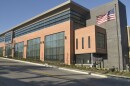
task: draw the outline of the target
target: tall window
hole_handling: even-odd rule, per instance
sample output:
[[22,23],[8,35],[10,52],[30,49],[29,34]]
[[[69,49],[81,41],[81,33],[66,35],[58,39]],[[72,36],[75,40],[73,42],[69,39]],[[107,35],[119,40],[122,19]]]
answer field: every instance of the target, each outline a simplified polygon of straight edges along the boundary
[[96,40],[97,42],[97,48],[105,48],[105,34],[99,33],[97,33],[97,37],[96,35],[97,39]]
[[12,31],[5,34],[5,43],[7,44],[11,43],[12,39],[13,32]]
[[76,49],[78,49],[78,39],[76,39]]
[[12,47],[9,43],[9,45],[6,45],[5,50],[5,56],[10,57],[11,57],[12,53]]
[[0,36],[0,43],[3,42],[4,42],[4,36]]
[[27,58],[40,59],[40,38],[37,38],[29,40],[27,42]]
[[82,37],[82,49],[84,49],[84,37]]
[[45,60],[50,60],[55,61],[53,60],[58,61],[64,62],[64,32],[59,32],[61,33],[58,33],[46,36],[45,39]]
[[0,57],[4,56],[3,55],[3,47],[0,47]]
[[15,44],[14,57],[22,58],[23,56],[24,43],[25,42],[21,42],[16,44]]
[[88,36],[88,48],[92,47],[91,46],[90,40],[90,36]]

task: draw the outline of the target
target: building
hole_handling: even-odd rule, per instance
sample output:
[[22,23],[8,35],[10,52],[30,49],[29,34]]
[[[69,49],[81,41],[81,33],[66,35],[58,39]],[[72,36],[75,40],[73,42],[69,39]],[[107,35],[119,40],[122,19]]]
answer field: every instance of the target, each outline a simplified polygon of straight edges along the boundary
[[128,38],[128,42],[129,54],[129,63],[130,61],[130,27],[128,26],[127,26]]
[[[71,0],[68,1],[49,10],[41,14],[22,23],[1,34],[0,35],[0,56],[12,57],[19,58],[34,59],[39,59],[42,61],[58,61],[69,65],[70,64],[80,64],[91,65],[96,64],[97,67],[110,68],[114,66],[120,70],[121,70],[125,69],[127,64],[128,64],[128,47],[126,43],[128,43],[127,36],[127,30],[126,28],[127,24],[126,13],[126,9],[124,4],[117,0],[113,0],[113,1],[92,9],[88,9]],[[102,15],[107,13],[112,9],[114,9],[114,13],[116,17],[116,18],[110,21],[107,21],[101,24],[97,24],[97,16]]]

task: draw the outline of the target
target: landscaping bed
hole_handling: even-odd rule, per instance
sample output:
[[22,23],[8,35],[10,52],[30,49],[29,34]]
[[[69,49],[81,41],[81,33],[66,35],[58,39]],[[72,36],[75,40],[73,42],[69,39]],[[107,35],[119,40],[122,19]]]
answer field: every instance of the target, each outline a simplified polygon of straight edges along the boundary
[[39,59],[35,59],[29,58],[27,59],[23,58],[19,58],[13,57],[15,58],[11,58],[9,59],[14,59],[19,60],[31,62],[43,64],[53,65],[54,66],[66,68],[73,69],[77,69],[89,72],[101,74],[110,75],[108,74],[112,75],[116,75],[130,77],[130,72],[123,71],[121,72],[116,70],[106,69],[98,69],[93,67],[93,68],[81,65],[80,66],[72,65],[67,65],[58,61],[44,61],[44,62]]

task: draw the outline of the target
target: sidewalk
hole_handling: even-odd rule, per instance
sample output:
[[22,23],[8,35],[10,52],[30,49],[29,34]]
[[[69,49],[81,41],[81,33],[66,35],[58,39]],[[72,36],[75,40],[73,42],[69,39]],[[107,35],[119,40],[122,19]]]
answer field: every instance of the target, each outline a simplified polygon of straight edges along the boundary
[[61,67],[54,66],[46,64],[35,63],[31,62],[18,60],[7,58],[0,57],[0,59],[4,59],[12,61],[24,63],[33,65],[38,66],[42,66],[47,67],[58,68],[56,69],[67,71],[74,72],[82,74],[90,75],[99,77],[104,78],[110,78],[117,79],[130,80],[130,77],[122,76],[115,75],[109,74],[105,75],[96,73],[92,73],[91,71],[83,71],[78,69],[74,69]]

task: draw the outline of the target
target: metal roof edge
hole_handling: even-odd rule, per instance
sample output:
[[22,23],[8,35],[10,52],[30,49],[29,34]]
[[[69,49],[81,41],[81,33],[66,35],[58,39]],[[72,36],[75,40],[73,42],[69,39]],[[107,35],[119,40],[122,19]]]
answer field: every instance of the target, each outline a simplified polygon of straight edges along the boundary
[[71,0],[69,0],[67,1],[62,3],[56,6],[55,7],[48,10],[42,13],[31,18],[17,25],[6,31],[0,34],[0,36],[12,30],[13,30],[13,29],[18,27],[31,21],[39,17],[48,13],[61,7],[70,3],[72,3],[76,5],[81,7],[83,9],[87,11],[88,11],[90,10],[82,6]]

